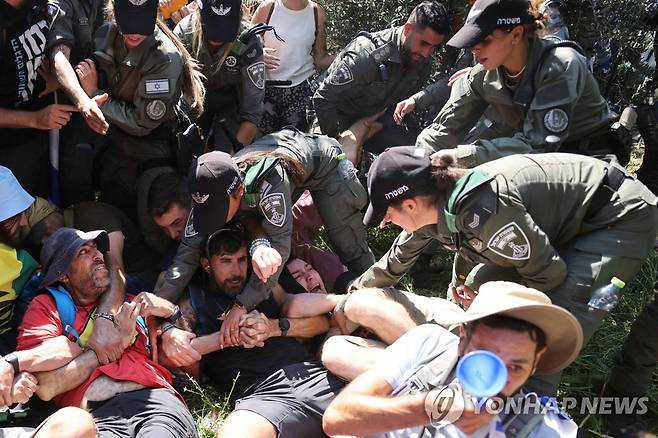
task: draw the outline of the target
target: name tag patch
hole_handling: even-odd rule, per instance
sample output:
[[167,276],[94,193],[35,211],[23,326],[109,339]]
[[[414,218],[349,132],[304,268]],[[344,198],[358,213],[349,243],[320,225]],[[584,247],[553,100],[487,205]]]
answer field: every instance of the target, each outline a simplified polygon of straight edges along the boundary
[[154,94],[169,93],[169,79],[157,79],[155,80],[146,80],[145,83],[146,90],[146,94]]

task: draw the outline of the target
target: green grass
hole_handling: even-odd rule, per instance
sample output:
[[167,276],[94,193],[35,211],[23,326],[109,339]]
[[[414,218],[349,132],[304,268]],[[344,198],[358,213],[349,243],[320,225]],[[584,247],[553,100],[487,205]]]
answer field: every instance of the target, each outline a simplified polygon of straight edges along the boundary
[[[618,306],[607,318],[574,363],[564,371],[559,390],[558,397],[598,397],[611,368],[613,355],[620,349],[631,326],[636,317],[652,296],[658,265],[658,254],[652,253],[635,279],[627,284],[624,294]],[[202,438],[208,438],[214,436],[212,432],[229,413],[227,398],[211,388],[197,385],[184,393],[195,416]],[[403,277],[399,287],[424,295],[437,296],[444,296],[451,276],[450,267],[454,256],[451,252],[438,248],[435,257],[441,258],[446,269],[441,272],[432,274],[422,271]],[[373,251],[378,258],[386,252],[399,232],[399,227],[389,226],[384,229],[372,228],[368,230],[368,241]],[[587,431],[593,436],[603,436],[604,425],[602,416],[592,415],[582,415],[577,412],[568,412],[583,430]],[[649,400],[649,411],[644,417],[651,431],[658,431],[658,379],[655,375],[648,394]],[[632,170],[637,169],[642,157],[641,143],[634,151],[632,160],[628,167]],[[329,248],[328,239],[325,233],[321,232],[315,243],[319,246]],[[211,413],[217,413],[209,429],[207,419]],[[423,287],[418,287],[418,283],[422,283]],[[652,333],[647,336],[658,336]]]

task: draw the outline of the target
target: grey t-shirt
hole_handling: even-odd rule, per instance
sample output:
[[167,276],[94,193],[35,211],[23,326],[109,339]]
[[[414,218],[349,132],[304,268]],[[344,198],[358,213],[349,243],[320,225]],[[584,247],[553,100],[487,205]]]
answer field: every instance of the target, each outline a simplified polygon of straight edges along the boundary
[[[410,390],[409,384],[411,379],[420,368],[437,357],[437,353],[444,354],[458,348],[459,338],[439,325],[431,324],[423,324],[405,334],[386,349],[378,364],[374,368],[393,388],[392,396],[408,394]],[[391,431],[383,434],[371,436],[371,438],[483,438],[487,437],[492,438],[505,437],[502,427],[501,418],[496,414],[489,423],[471,435],[467,435],[455,426],[449,423],[440,425],[437,429],[420,427]],[[577,427],[573,421],[560,418],[557,414],[550,412],[544,415],[543,421],[539,422],[530,434],[528,438],[565,437],[576,437]],[[449,379],[446,385],[457,379]]]

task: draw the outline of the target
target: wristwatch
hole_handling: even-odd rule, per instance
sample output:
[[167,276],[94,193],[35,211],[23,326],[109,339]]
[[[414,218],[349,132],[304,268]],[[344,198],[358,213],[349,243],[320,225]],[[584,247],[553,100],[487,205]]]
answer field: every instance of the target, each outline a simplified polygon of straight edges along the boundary
[[19,362],[17,356],[13,353],[11,353],[4,356],[3,359],[12,366],[14,371],[14,375],[16,375],[20,373],[20,369]]
[[284,318],[279,318],[278,321],[278,325],[281,332],[281,336],[287,336],[287,333],[290,327],[290,323],[288,319]]
[[171,315],[167,318],[166,317],[166,321],[172,324],[174,324],[177,320],[181,318],[182,314],[178,305],[175,305],[174,310]]

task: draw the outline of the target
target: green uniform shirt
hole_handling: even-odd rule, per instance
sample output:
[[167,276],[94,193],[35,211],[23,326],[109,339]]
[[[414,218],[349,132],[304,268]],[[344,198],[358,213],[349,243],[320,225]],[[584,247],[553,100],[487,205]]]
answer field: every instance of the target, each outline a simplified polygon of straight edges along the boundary
[[105,2],[101,0],[49,0],[47,10],[52,24],[48,36],[46,53],[50,52],[53,47],[60,44],[65,44],[71,51],[69,62],[74,66],[79,62],[91,56],[94,49],[94,33],[103,24],[103,10]]
[[[434,150],[458,147],[459,163],[470,167],[508,155],[525,153],[558,151],[562,143],[576,141],[592,134],[602,134],[613,122],[615,114],[609,111],[607,103],[600,93],[595,79],[589,70],[586,59],[575,50],[568,47],[556,48],[549,52],[537,69],[543,48],[552,42],[530,37],[529,52],[526,72],[537,71],[534,75],[524,73],[519,84],[513,89],[506,84],[502,67],[488,72],[481,64],[473,68],[468,75],[453,84],[450,98],[433,123],[418,136],[416,145]],[[498,117],[496,121],[513,135],[488,140],[480,139],[469,145],[461,144],[464,138],[490,105]],[[519,103],[522,94],[534,88],[534,96],[526,110]],[[549,136],[555,136],[558,141],[549,145],[545,139]]]
[[163,123],[175,118],[175,109],[181,95],[181,79],[183,68],[181,57],[173,43],[156,27],[154,33],[146,38],[137,48],[128,51],[124,44],[122,37],[114,23],[106,23],[95,33],[95,48],[94,57],[99,75],[103,75],[106,82],[104,90],[109,94],[109,99],[100,108],[109,123],[118,127],[125,133],[136,136],[146,136]]
[[[568,269],[559,251],[578,237],[594,230],[605,229],[613,236],[617,233],[621,242],[628,236],[614,228],[627,215],[648,204],[656,205],[657,199],[645,186],[628,176],[626,182],[638,185],[632,196],[615,194],[609,203],[597,212],[588,212],[593,195],[602,183],[608,164],[598,159],[572,154],[547,154],[506,157],[477,167],[459,180],[455,190],[461,190],[465,181],[477,171],[490,176],[476,186],[455,195],[455,218],[453,231],[448,226],[444,203],[440,206],[437,225],[428,225],[410,234],[403,232],[398,236],[389,250],[376,264],[353,283],[352,288],[393,286],[408,271],[425,247],[435,239],[457,252],[453,282],[459,285],[474,266],[479,263],[516,269],[527,285],[548,293],[564,281]],[[608,248],[601,248],[606,254],[632,257],[650,248],[655,241],[652,236],[637,245],[618,245]]]
[[[239,163],[240,157],[246,153],[257,151],[275,151],[290,155],[304,166],[306,176],[304,180],[297,183],[289,178],[288,174],[280,164],[263,169],[261,174],[256,176],[256,191],[243,198],[238,214],[256,216],[262,218],[262,226],[273,247],[278,251],[284,261],[289,259],[293,220],[291,210],[293,204],[305,189],[323,185],[329,176],[335,174],[341,150],[337,142],[326,137],[285,129],[278,132],[262,137],[233,157]],[[183,239],[171,266],[156,287],[156,294],[171,299],[177,299],[197,268],[202,247],[206,236],[196,233],[189,219]],[[277,283],[282,267],[265,284],[253,273],[242,292],[238,295],[240,302],[250,309],[268,297],[271,289]],[[240,165],[241,170],[246,173],[247,167]]]
[[335,137],[360,118],[375,114],[421,90],[429,79],[430,71],[430,62],[426,61],[414,66],[404,66],[401,52],[401,39],[402,27],[397,27],[370,34],[362,32],[343,49],[330,66],[324,79],[313,97],[313,101],[319,124],[323,134]]
[[[201,70],[206,78],[206,100],[204,104],[204,110],[213,113],[234,110],[238,112],[238,121],[250,121],[258,126],[264,110],[265,84],[265,65],[263,59],[263,51],[260,39],[257,35],[252,35],[246,43],[236,42],[231,45],[230,52],[226,57],[222,66],[218,68],[217,62],[223,58],[224,51],[220,49],[217,53],[213,54],[209,51],[206,42],[201,43],[198,60],[201,65]],[[181,20],[173,31],[183,42],[188,50],[193,53],[194,24],[196,20],[197,11]],[[240,30],[244,30],[246,26],[242,26]]]

